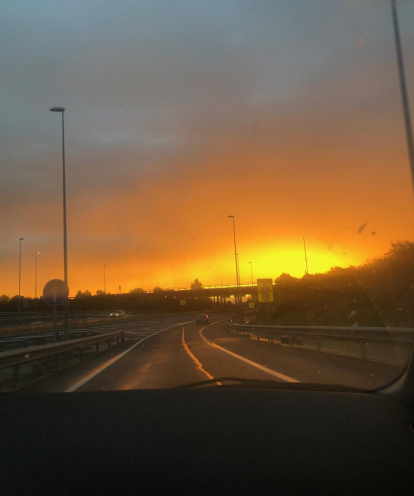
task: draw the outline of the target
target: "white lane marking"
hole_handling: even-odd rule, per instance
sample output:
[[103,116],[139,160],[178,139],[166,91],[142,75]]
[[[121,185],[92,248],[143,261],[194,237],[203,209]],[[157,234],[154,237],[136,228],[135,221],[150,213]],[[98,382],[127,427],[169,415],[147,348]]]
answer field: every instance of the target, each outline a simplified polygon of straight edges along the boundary
[[226,353],[256,368],[282,380],[286,382],[295,383],[299,383],[299,381],[295,379],[268,368],[239,355],[228,350],[222,347],[207,339],[201,332],[208,326],[204,326],[199,332],[200,337],[206,342],[212,346],[217,348]]
[[138,345],[147,339],[157,334],[172,328],[179,327],[180,325],[187,324],[195,322],[196,321],[191,321],[180,323],[175,325],[161,330],[149,335],[138,341],[133,345],[129,348],[120,354],[109,360],[101,366],[96,369],[92,372],[65,390],[64,392],[74,392],[85,384],[101,372],[117,361],[128,353]]

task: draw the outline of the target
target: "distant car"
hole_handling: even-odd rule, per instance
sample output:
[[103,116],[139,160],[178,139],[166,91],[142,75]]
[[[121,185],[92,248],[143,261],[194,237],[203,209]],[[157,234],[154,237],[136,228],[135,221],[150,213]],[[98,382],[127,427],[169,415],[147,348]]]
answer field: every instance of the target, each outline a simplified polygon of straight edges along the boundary
[[210,323],[210,320],[208,315],[206,314],[199,314],[196,319],[196,324],[205,325]]
[[110,312],[110,317],[116,317],[120,316],[125,315],[125,311],[121,310],[116,310],[111,313]]

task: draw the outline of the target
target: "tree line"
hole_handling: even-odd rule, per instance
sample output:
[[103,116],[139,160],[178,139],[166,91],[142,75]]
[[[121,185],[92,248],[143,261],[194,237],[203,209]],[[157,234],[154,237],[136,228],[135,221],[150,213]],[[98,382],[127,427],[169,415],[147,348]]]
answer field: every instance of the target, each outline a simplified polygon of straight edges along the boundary
[[[71,311],[92,312],[102,312],[106,306],[108,312],[117,309],[121,309],[132,312],[139,311],[150,312],[167,311],[167,312],[179,310],[185,311],[190,310],[206,310],[212,308],[212,302],[210,298],[186,298],[183,306],[179,295],[162,295],[166,291],[159,286],[155,286],[151,293],[148,293],[141,288],[135,288],[125,294],[116,294],[106,293],[99,288],[94,295],[88,290],[78,290],[74,298],[70,298],[70,302],[69,307]],[[11,298],[6,295],[0,295],[0,311],[18,311],[19,296],[17,295]],[[37,311],[42,312],[51,311],[51,307],[44,302],[42,297],[37,299]],[[24,298],[20,296],[21,302],[26,301],[28,305],[27,311],[34,312],[34,298]],[[197,278],[190,286],[194,289],[201,289],[202,285]],[[24,306],[20,305],[23,312],[25,310]]]
[[[301,278],[295,278],[285,273],[275,280],[273,304],[262,304],[260,320],[282,325],[321,325],[414,327],[414,243],[406,241],[392,243],[387,253],[383,256],[372,259],[359,266],[351,266],[347,268],[334,267],[325,273],[305,275]],[[269,305],[267,312],[265,305]]]

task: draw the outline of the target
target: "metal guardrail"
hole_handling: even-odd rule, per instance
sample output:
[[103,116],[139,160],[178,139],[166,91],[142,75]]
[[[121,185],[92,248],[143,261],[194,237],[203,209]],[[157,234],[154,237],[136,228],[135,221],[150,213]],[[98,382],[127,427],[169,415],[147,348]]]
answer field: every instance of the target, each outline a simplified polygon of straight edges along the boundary
[[[51,321],[50,323],[32,324],[23,324],[19,326],[0,327],[0,337],[10,337],[22,335],[29,335],[36,332],[45,331],[53,329],[54,324]],[[117,322],[126,322],[137,319],[135,315],[127,315],[113,318],[108,317],[104,318],[103,317],[99,318],[95,317],[84,319],[77,319],[69,320],[69,328],[74,329],[81,327],[85,327],[107,323],[108,325]],[[58,321],[57,326],[58,330],[62,330],[64,325],[63,321]]]
[[95,336],[72,340],[59,343],[55,343],[42,346],[37,346],[29,347],[23,350],[16,350],[5,352],[0,355],[0,370],[3,369],[16,366],[37,360],[61,354],[69,351],[78,350],[76,349],[82,350],[87,347],[95,345],[99,352],[99,344],[102,342],[107,342],[109,349],[111,341],[115,340],[118,344],[124,341],[124,336],[123,331],[115,331],[108,333],[102,334]]
[[[53,342],[55,337],[53,332],[46,332],[33,335],[34,334],[12,337],[0,338],[0,353],[18,348],[26,348],[29,346],[44,345]],[[73,340],[78,338],[94,336],[98,334],[98,332],[93,330],[80,330],[73,330],[69,332],[69,339]],[[59,342],[65,339],[65,333],[59,330]]]
[[[360,327],[320,326],[280,326],[252,325],[233,323],[229,318],[226,322],[226,329],[235,336],[256,337],[257,341],[265,339],[272,344],[277,338],[281,344],[292,348],[302,348],[325,353],[352,356],[347,352],[341,353],[326,346],[328,342],[336,341],[347,342],[356,342],[359,346],[359,355],[355,357],[363,359],[371,359],[385,363],[389,363],[386,359],[382,360],[374,357],[368,357],[368,344],[393,344],[411,349],[414,343],[414,328],[394,328]],[[314,345],[303,345],[303,338]]]

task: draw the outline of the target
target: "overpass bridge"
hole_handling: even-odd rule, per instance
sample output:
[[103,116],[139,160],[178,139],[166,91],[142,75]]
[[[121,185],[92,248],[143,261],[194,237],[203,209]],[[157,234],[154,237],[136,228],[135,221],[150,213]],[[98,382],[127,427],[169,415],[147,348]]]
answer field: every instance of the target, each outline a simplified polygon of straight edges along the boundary
[[161,294],[166,295],[172,295],[183,299],[191,297],[198,298],[207,297],[228,298],[237,296],[238,297],[253,295],[257,295],[257,284],[248,283],[237,285],[233,284],[225,285],[206,285],[198,289],[194,289],[190,287],[165,289]]

